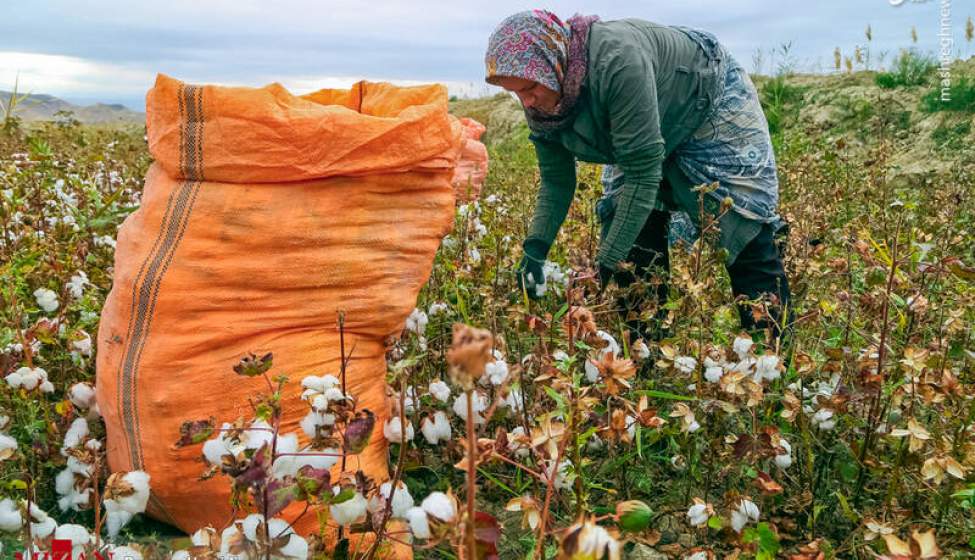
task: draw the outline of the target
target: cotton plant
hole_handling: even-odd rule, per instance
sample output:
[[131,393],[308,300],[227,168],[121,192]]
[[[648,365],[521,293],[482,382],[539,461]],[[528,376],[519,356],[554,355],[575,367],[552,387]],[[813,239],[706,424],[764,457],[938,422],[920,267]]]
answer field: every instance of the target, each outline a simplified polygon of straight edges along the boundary
[[597,383],[601,377],[596,363],[607,356],[618,357],[621,350],[619,344],[613,336],[602,330],[597,330],[595,335],[602,344],[602,348],[594,349],[590,356],[590,359],[586,360],[584,367],[586,378],[590,383]]
[[85,287],[91,285],[87,275],[84,271],[79,270],[72,275],[66,286],[71,297],[78,300],[82,299]]
[[122,527],[129,523],[134,516],[144,512],[148,503],[150,488],[149,482],[150,478],[145,471],[132,471],[125,473],[113,473],[107,481],[103,500],[106,514],[106,528],[110,537],[115,539]]
[[60,451],[61,455],[66,457],[66,467],[55,476],[55,489],[59,497],[58,504],[61,511],[80,510],[88,507],[92,490],[94,471],[94,464],[97,456],[101,451],[101,441],[89,437],[89,426],[85,417],[77,417],[71,424],[65,434]]
[[754,502],[747,498],[743,498],[738,503],[737,507],[730,513],[730,518],[732,529],[739,534],[747,524],[751,522],[758,523],[760,516],[760,510]]
[[[285,520],[277,518],[266,519],[261,515],[256,513],[235,521],[221,533],[219,541],[219,551],[213,551],[226,558],[234,557],[238,560],[258,560],[269,557],[278,560],[306,560],[309,555],[309,546],[307,541],[295,532]],[[211,540],[205,537],[197,539],[205,546],[211,546]],[[269,543],[264,537],[265,532],[272,537]],[[187,558],[181,554],[180,558]]]
[[449,442],[452,436],[452,429],[448,418],[445,412],[438,410],[431,415],[423,418],[420,423],[420,430],[426,441],[432,445]]
[[33,293],[36,303],[41,309],[47,313],[51,313],[57,310],[60,305],[57,294],[53,291],[46,288],[38,288]]
[[48,378],[48,374],[46,370],[40,367],[33,367],[23,366],[6,376],[5,380],[10,387],[14,389],[22,389],[29,392],[36,389],[43,393],[53,393],[55,389],[54,385]]

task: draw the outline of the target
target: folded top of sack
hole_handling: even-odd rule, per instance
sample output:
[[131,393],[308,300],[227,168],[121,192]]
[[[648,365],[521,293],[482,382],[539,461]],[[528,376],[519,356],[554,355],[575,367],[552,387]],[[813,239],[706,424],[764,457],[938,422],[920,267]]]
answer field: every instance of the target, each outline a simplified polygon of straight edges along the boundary
[[408,87],[362,81],[347,89],[325,89],[297,97],[276,83],[259,88],[190,85],[160,73],[146,100],[147,133],[150,152],[171,177],[237,183],[302,181],[342,175],[361,175],[410,171],[451,171],[456,164],[462,142],[462,125],[448,113],[447,88],[438,84]]

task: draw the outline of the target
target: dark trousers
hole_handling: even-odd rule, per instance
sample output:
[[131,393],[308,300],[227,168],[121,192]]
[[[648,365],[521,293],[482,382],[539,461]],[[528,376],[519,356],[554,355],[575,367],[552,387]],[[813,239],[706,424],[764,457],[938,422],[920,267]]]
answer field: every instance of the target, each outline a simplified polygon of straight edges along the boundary
[[[633,271],[622,271],[615,273],[614,278],[619,286],[628,288],[639,276],[650,283],[646,290],[629,294],[620,300],[629,327],[637,331],[635,335],[658,340],[664,336],[659,323],[667,314],[663,307],[667,300],[669,271],[669,247],[668,242],[669,212],[654,210],[648,218],[626,260],[636,265]],[[783,314],[782,310],[787,308],[790,297],[789,287],[783,264],[781,245],[771,224],[765,224],[761,230],[742,250],[734,262],[727,266],[735,299],[756,300],[773,296],[770,314],[774,321],[771,326],[766,318],[756,320],[750,305],[739,304],[738,308],[742,327],[747,330],[756,330],[772,327],[774,336],[778,336]],[[656,301],[660,310],[652,326],[637,317],[648,302],[648,298]]]

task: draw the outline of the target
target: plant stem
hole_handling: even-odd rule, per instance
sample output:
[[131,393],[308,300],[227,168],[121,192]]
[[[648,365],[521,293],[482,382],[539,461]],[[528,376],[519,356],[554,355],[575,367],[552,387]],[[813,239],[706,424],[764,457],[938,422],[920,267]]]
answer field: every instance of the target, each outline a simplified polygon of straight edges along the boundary
[[475,482],[477,458],[477,452],[473,417],[474,413],[473,406],[473,389],[466,390],[467,410],[466,425],[468,454],[466,484],[467,488],[467,511],[468,521],[466,529],[466,538],[468,550],[468,558],[472,560],[476,559],[475,522],[475,496],[476,486]]

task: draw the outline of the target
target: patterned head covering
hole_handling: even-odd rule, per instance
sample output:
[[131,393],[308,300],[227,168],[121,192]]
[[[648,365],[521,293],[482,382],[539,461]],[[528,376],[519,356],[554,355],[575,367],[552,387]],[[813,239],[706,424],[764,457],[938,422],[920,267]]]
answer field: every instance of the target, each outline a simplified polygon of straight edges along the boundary
[[587,71],[588,61],[587,45],[589,28],[593,22],[598,21],[598,16],[575,16],[564,23],[553,13],[543,10],[531,10],[517,13],[503,20],[491,35],[485,58],[487,82],[497,86],[500,77],[516,77],[537,82],[560,94],[561,99],[553,114],[527,108],[525,112],[530,127],[537,132],[552,132],[572,122],[575,106]]

